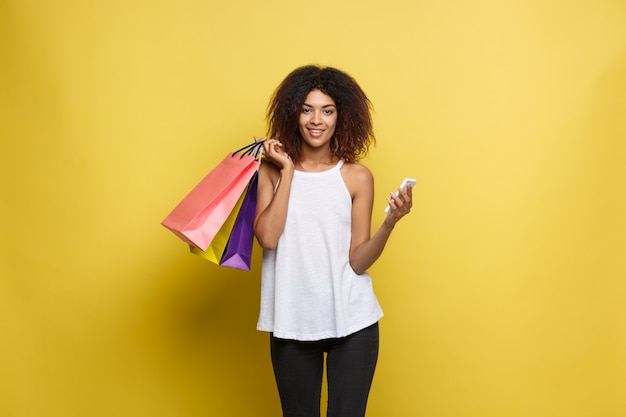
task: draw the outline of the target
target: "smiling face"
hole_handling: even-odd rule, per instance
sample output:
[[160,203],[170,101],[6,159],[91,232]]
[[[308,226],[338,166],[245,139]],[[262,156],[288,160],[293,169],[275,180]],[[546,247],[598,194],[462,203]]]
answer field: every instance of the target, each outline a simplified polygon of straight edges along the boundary
[[313,148],[318,148],[328,146],[336,128],[337,120],[337,110],[335,102],[331,97],[316,89],[315,89],[309,92],[302,107],[299,118],[299,130],[304,141],[303,145],[307,145]]

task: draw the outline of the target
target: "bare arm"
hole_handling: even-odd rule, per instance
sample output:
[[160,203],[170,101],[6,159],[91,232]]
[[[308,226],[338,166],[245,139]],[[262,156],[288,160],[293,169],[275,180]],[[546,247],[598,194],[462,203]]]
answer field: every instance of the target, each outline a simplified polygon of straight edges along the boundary
[[268,249],[275,249],[279,238],[283,232],[286,220],[288,203],[293,175],[295,169],[291,160],[283,150],[278,141],[268,139],[264,144],[264,152],[267,160],[263,161],[259,169],[257,200],[257,210],[254,223],[254,233],[261,247]]
[[374,193],[374,183],[373,178],[369,170],[363,166],[354,164],[345,173],[346,183],[352,195],[353,202],[352,207],[352,238],[350,250],[350,263],[354,271],[358,274],[364,273],[380,256],[397,222],[404,216],[409,213],[412,203],[412,191],[409,186],[406,192],[401,192],[397,197],[392,192],[388,200],[392,208],[380,227],[373,236],[370,235],[371,231],[370,227],[372,214]]

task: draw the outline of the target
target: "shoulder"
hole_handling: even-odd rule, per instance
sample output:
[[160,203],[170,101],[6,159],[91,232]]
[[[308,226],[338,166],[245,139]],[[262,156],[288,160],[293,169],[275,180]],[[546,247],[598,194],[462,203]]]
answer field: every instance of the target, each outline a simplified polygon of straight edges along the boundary
[[365,166],[358,163],[345,163],[342,168],[342,173],[346,179],[368,182],[373,181],[373,176],[370,170]]
[[341,169],[342,176],[350,193],[353,197],[357,194],[364,192],[369,192],[373,189],[374,183],[374,177],[370,170],[365,166],[358,163],[345,163]]
[[273,163],[265,158],[261,158],[261,163],[259,167],[259,179],[268,180],[275,185],[280,177],[280,171],[278,167]]

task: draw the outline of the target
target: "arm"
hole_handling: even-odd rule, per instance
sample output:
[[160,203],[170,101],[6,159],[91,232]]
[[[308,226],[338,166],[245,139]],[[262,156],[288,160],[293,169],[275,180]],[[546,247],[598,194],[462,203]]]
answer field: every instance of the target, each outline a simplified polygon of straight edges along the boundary
[[412,189],[408,186],[406,192],[401,192],[397,197],[393,192],[387,200],[391,205],[391,210],[380,227],[372,237],[370,227],[372,214],[374,191],[374,183],[372,175],[368,169],[360,165],[353,164],[346,172],[346,182],[353,198],[352,213],[352,238],[350,250],[350,263],[354,271],[358,274],[364,273],[380,256],[397,222],[404,216],[409,213],[412,203]]
[[260,245],[265,249],[275,249],[279,238],[283,232],[286,220],[288,203],[293,175],[295,169],[291,160],[283,150],[278,141],[268,139],[264,144],[264,153],[267,160],[263,160],[259,170],[257,198],[257,210],[254,223],[254,233]]

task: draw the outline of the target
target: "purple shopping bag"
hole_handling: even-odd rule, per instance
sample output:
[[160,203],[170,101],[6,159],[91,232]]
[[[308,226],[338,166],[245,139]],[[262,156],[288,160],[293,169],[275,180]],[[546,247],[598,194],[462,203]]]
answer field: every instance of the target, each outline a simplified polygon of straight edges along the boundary
[[250,270],[254,236],[253,226],[256,213],[258,172],[255,172],[251,179],[242,204],[236,219],[227,244],[219,265],[244,270]]

